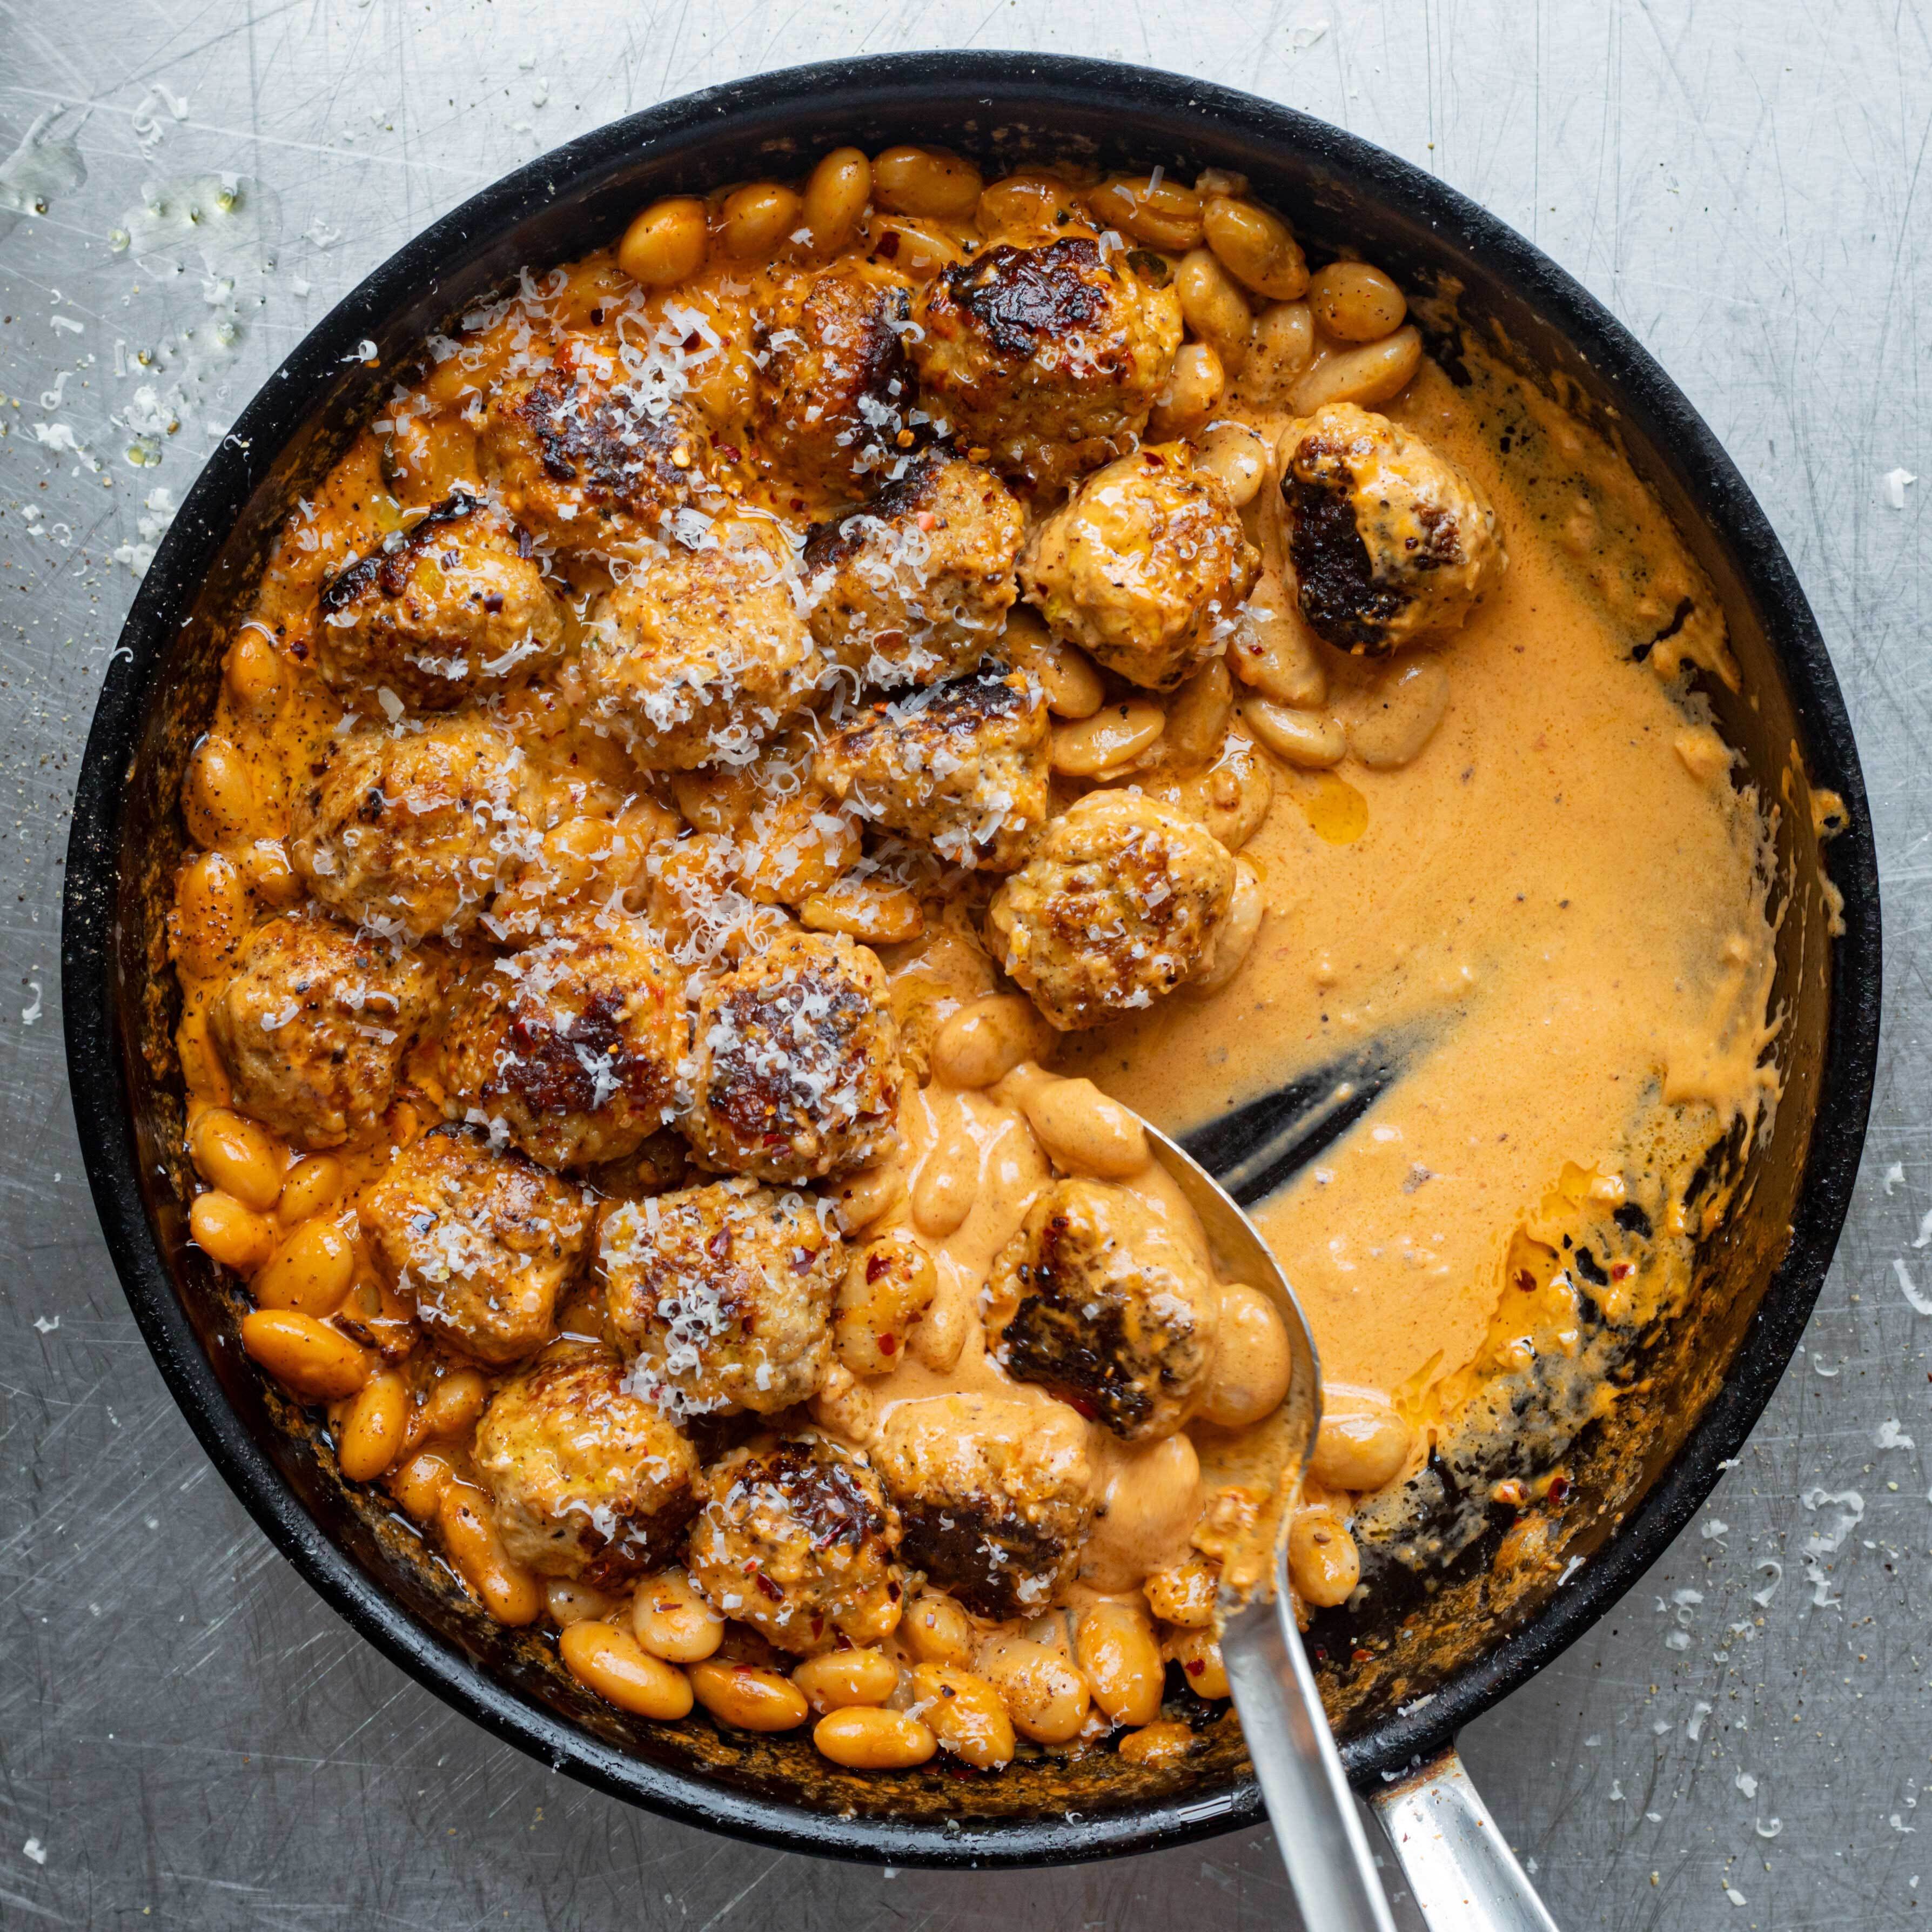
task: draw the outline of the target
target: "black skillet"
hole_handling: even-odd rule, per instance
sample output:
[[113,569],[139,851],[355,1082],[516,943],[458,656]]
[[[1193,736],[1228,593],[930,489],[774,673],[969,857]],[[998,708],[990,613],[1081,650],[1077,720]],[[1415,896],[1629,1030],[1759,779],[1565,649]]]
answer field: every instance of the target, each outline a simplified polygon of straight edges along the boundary
[[[1394,1578],[1352,1622],[1330,1613],[1310,1638],[1352,1776],[1364,1786],[1424,1760],[1599,1618],[1688,1522],[1777,1384],[1816,1296],[1851,1194],[1873,1078],[1880,1003],[1880,907],[1856,749],[1828,658],[1785,554],[1735,468],[1684,398],[1625,330],[1564,272],[1502,224],[1430,176],[1340,130],[1254,98],[1171,75],[1084,60],[979,52],[911,54],[794,70],[693,94],[602,128],[492,185],[417,238],[373,274],[304,340],[243,413],[193,488],[142,584],[100,697],[77,789],[64,910],[63,977],[71,1084],[98,1212],[130,1302],[161,1370],[208,1452],[262,1528],[330,1603],[397,1664],[496,1734],[604,1790],[688,1820],[796,1849],[902,1864],[1060,1862],[1150,1849],[1260,1821],[1262,1804],[1232,1720],[1200,1710],[1202,1750],[1179,1770],[1136,1770],[1107,1752],[971,1778],[933,1768],[869,1780],[831,1768],[802,1740],[728,1738],[700,1718],[664,1727],[630,1720],[580,1691],[540,1642],[492,1624],[415,1554],[376,1497],[342,1483],[313,1419],[289,1409],[238,1351],[236,1296],[187,1240],[179,1089],[163,923],[183,836],[175,805],[184,760],[212,706],[226,632],[280,514],[372,416],[424,337],[526,263],[544,267],[606,243],[653,196],[802,169],[833,145],[926,141],[970,153],[988,170],[1055,153],[1185,175],[1213,164],[1247,173],[1260,197],[1286,210],[1316,259],[1348,244],[1419,292],[1455,292],[1460,316],[1621,445],[1682,530],[1724,603],[1744,695],[1710,693],[1720,727],[1767,798],[1781,800],[1778,1058],[1786,1090],[1768,1143],[1729,1153],[1749,1183],[1744,1210],[1705,1246],[1690,1312],[1642,1339],[1619,1427],[1587,1430],[1573,1449],[1568,1506],[1538,1528],[1549,1560],[1500,1588],[1490,1568],[1510,1526],[1500,1521],[1426,1592]],[[1827,938],[1826,896],[1804,776],[1843,799],[1848,823],[1828,849],[1844,930]],[[1272,1162],[1296,1140],[1280,1120],[1244,1124],[1240,1145]],[[1282,1103],[1335,1114],[1325,1089]]]

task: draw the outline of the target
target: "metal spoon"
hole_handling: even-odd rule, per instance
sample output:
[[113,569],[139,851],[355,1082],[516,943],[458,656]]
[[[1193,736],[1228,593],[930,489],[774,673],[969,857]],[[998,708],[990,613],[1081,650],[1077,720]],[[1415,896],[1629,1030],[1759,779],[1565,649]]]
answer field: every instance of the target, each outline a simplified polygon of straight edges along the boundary
[[[1234,1702],[1287,1873],[1309,1932],[1394,1932],[1393,1921],[1289,1607],[1283,1536],[1276,1536],[1273,1601],[1256,1599],[1228,1614],[1220,1646]],[[1290,1387],[1280,1414],[1281,1472],[1291,1496],[1298,1491],[1321,1417],[1320,1373],[1314,1340],[1290,1284],[1253,1225],[1204,1168],[1156,1128],[1145,1127],[1150,1148],[1198,1216],[1218,1264],[1228,1276],[1257,1287],[1274,1300],[1286,1324],[1293,1356]]]

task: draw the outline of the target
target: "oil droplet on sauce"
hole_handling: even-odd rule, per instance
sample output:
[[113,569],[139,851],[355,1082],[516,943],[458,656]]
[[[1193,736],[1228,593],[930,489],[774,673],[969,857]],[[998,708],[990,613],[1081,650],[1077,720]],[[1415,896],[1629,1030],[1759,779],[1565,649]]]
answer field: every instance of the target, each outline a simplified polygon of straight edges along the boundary
[[1368,801],[1359,790],[1333,771],[1289,771],[1286,775],[1287,785],[1312,830],[1325,842],[1338,846],[1352,843],[1363,835],[1369,822]]

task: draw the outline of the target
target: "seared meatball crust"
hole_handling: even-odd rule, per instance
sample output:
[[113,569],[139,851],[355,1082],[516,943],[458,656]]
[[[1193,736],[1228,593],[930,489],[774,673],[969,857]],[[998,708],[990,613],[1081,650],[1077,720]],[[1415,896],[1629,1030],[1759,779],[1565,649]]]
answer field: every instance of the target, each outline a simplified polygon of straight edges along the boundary
[[481,1418],[475,1435],[474,1466],[494,1498],[496,1524],[508,1555],[542,1574],[578,1580],[598,1590],[614,1591],[674,1559],[683,1532],[699,1506],[698,1459],[691,1442],[657,1408],[626,1388],[622,1363],[606,1349],[591,1347],[543,1364],[500,1388]]
[[802,1184],[867,1164],[886,1150],[896,1130],[902,1076],[899,1039],[884,970],[870,950],[842,935],[790,932],[704,987],[695,1019],[691,1106],[682,1125],[697,1158],[706,1168],[783,1183]]
[[495,687],[525,662],[555,654],[563,635],[563,610],[544,582],[529,538],[469,496],[454,493],[412,524],[324,583],[320,593],[314,652],[317,670],[330,687],[346,694],[372,694],[386,688],[405,704],[424,710],[446,710]]
[[904,1594],[903,1573],[897,1560],[901,1526],[866,1456],[813,1431],[770,1444],[737,1449],[705,1472],[708,1500],[690,1531],[687,1562],[690,1579],[716,1610],[755,1627],[778,1648],[796,1655],[812,1655],[842,1643],[875,1644],[898,1627]]
[[757,348],[765,357],[758,387],[757,424],[764,451],[783,469],[834,497],[849,495],[855,481],[880,473],[919,443],[921,425],[914,422],[916,381],[904,346],[910,329],[910,297],[905,286],[842,266],[818,274],[798,299],[784,304],[758,331]]
[[802,560],[812,634],[830,659],[847,668],[866,686],[926,685],[973,670],[999,634],[1015,595],[1014,566],[1024,532],[1021,507],[992,471],[969,463],[927,458],[861,506],[809,530]]
[[982,1616],[1000,1620],[1045,1611],[1073,1574],[1092,1515],[1087,1425],[1064,1406],[986,1394],[957,1394],[897,1403],[888,1414],[873,1460],[904,1522],[904,1558]]
[[1413,643],[1442,638],[1457,629],[1507,563],[1492,510],[1466,475],[1418,436],[1354,404],[1327,405],[1288,433],[1282,492],[1289,553],[1301,614],[1316,634],[1334,647],[1370,657],[1382,656]]
[[298,1148],[328,1150],[371,1132],[390,1104],[404,1056],[433,1009],[435,976],[416,953],[373,940],[309,906],[274,920],[250,932],[241,947],[237,968],[209,1009],[209,1028],[230,1078],[235,1105]]
[[1084,478],[1066,503],[1036,529],[1019,564],[1023,592],[1057,636],[1077,644],[1100,662],[1132,682],[1152,690],[1169,690],[1226,649],[1242,603],[1258,576],[1259,560],[1220,478],[1196,467],[1192,451],[1183,442],[1148,446]]
[[1170,1436],[1183,1426],[1213,1366],[1219,1294],[1205,1269],[1147,1206],[1124,1189],[1089,1180],[1066,1178],[1043,1190],[994,1265],[983,1300],[989,1353],[1014,1379],[1036,1384],[1128,1442]]
[[861,816],[962,867],[996,872],[1012,871],[1048,814],[1051,732],[1044,698],[1026,676],[994,668],[933,688],[901,702],[875,704],[871,716],[831,735],[818,755],[814,770],[820,783]]
[[580,1268],[590,1246],[592,1214],[584,1192],[512,1150],[493,1148],[486,1136],[463,1127],[441,1126],[400,1152],[386,1173],[364,1194],[358,1212],[386,1278],[413,1306],[424,1329],[482,1364],[500,1367],[521,1361],[550,1341],[559,1294]]
[[587,714],[615,729],[639,764],[651,770],[684,770],[715,762],[745,763],[784,718],[808,703],[822,667],[798,604],[799,584],[789,541],[777,524],[762,518],[735,517],[704,522],[682,520],[670,540],[641,547],[629,574],[592,604],[577,670]]
[[1004,882],[988,909],[988,946],[1055,1028],[1080,1030],[1144,1008],[1204,970],[1233,894],[1236,873],[1232,854],[1202,826],[1174,808],[1132,791],[1105,790],[1089,794],[1046,827],[1022,868]]
[[490,396],[478,444],[479,466],[508,512],[552,547],[565,551],[618,552],[651,534],[665,516],[709,496],[712,442],[703,418],[689,406],[676,401],[650,405],[626,385],[606,385],[578,361],[561,359],[541,375],[512,379]]
[[688,1047],[682,980],[645,920],[607,906],[571,913],[556,920],[549,938],[481,969],[457,995],[446,1040],[446,1112],[485,1123],[548,1167],[571,1169],[626,1158],[676,1114],[682,1094],[680,1069]]
[[636,1362],[632,1384],[680,1414],[744,1410],[769,1414],[816,1394],[830,1360],[830,1312],[844,1264],[844,1243],[816,1198],[737,1179],[609,1206],[601,1219],[598,1250],[611,1336]]
[[1085,237],[1070,237],[1030,249],[1000,244],[940,273],[922,290],[914,314],[920,331],[912,350],[932,413],[946,420],[957,443],[986,449],[994,467],[1046,494],[1130,448],[1169,373],[1183,332],[1177,296],[1142,283],[1120,257]]
[[537,783],[525,754],[512,736],[478,710],[464,710],[418,725],[360,724],[330,742],[308,789],[297,796],[288,854],[295,871],[323,905],[374,932],[414,942],[434,933],[457,941],[487,912],[496,892],[542,850],[536,826]]

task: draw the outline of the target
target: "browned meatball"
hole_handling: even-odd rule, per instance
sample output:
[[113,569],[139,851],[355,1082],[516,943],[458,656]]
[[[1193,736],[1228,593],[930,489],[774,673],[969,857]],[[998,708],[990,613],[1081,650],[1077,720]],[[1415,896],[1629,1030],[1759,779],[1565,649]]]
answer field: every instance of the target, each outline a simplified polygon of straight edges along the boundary
[[375,941],[310,907],[272,920],[251,932],[242,946],[237,969],[208,1010],[210,1029],[230,1079],[236,1106],[299,1148],[332,1148],[371,1131],[390,1103],[403,1057],[430,1012],[435,987],[431,971],[414,953]]
[[914,316],[921,332],[912,348],[931,412],[946,421],[958,442],[986,448],[994,466],[1047,492],[1126,450],[1144,426],[1154,398],[1166,380],[1183,334],[1178,298],[1172,290],[1144,284],[1118,254],[1078,236],[1028,249],[1000,244],[938,274],[922,290]]
[[699,1502],[698,1456],[686,1436],[651,1403],[627,1390],[622,1364],[606,1350],[592,1347],[543,1364],[500,1388],[476,1426],[474,1462],[494,1502],[496,1525],[509,1556],[544,1575],[580,1579],[596,1589],[615,1590],[671,1560]]
[[1087,1426],[1072,1410],[1057,1403],[974,1394],[957,1394],[899,1402],[890,1411],[873,1458],[886,1491],[896,1503],[904,1524],[904,1557],[980,1616],[1002,1619],[1044,1612],[1072,1574],[1092,1514]]
[[1036,529],[1019,564],[1026,599],[1040,609],[1050,628],[1132,682],[1151,689],[1172,689],[1209,658],[1220,656],[1235,629],[1238,610],[1258,577],[1260,562],[1220,477],[1197,468],[1186,444],[1148,446],[1083,479],[1066,505]]
[[926,458],[862,505],[809,531],[802,560],[813,635],[831,659],[853,671],[863,685],[929,684],[973,669],[998,637],[1015,596],[1014,565],[1024,530],[1021,508],[994,473],[973,464]]
[[812,1431],[769,1445],[738,1449],[705,1473],[709,1500],[691,1529],[687,1562],[691,1579],[716,1610],[756,1628],[779,1649],[796,1654],[814,1654],[846,1641],[861,1646],[878,1642],[898,1627],[903,1596],[903,1573],[896,1559],[901,1526],[866,1458]]
[[794,1192],[778,1192],[741,1178],[615,1205],[604,1211],[598,1240],[610,1329],[620,1346],[638,1358],[637,1382],[664,1406],[682,1414],[740,1409],[770,1414],[815,1394],[830,1361],[830,1313],[844,1265],[844,1244],[818,1201]]
[[706,1167],[780,1182],[802,1183],[867,1164],[887,1149],[896,1131],[901,1078],[899,1042],[884,970],[872,951],[844,936],[794,932],[709,984],[700,997],[694,1028],[694,1064],[690,1110],[682,1123],[696,1156]]
[[478,464],[508,513],[553,546],[568,551],[612,551],[632,544],[654,530],[664,516],[708,495],[711,440],[701,416],[682,402],[651,404],[626,386],[609,386],[580,366],[567,366],[560,362],[538,376],[513,379],[491,394],[478,442]]
[[626,1157],[676,1114],[688,1040],[682,979],[642,919],[602,906],[556,919],[550,938],[495,962],[459,993],[446,1036],[447,1110],[488,1124],[548,1167],[575,1168]]
[[1334,647],[1372,657],[1456,630],[1507,562],[1490,508],[1466,476],[1417,436],[1353,404],[1325,406],[1291,432],[1282,485],[1289,550],[1300,610],[1312,630]]
[[416,728],[362,724],[331,742],[311,786],[296,799],[289,854],[295,870],[322,903],[373,932],[414,941],[436,932],[454,940],[472,926],[521,864],[542,850],[533,820],[536,784],[525,754],[511,734],[479,711],[464,711]]
[[592,1214],[583,1192],[513,1150],[494,1149],[484,1136],[460,1127],[440,1126],[404,1150],[362,1199],[358,1214],[384,1274],[430,1332],[484,1364],[500,1367],[523,1360],[549,1341],[559,1294],[580,1267],[589,1248]]
[[1144,1007],[1205,969],[1234,890],[1234,862],[1226,847],[1178,810],[1132,792],[1105,790],[1089,794],[1046,827],[1022,869],[1004,883],[988,910],[988,940],[1006,970],[1029,993],[1050,1023],[1061,1031],[1084,1029]]
[[848,493],[855,479],[884,470],[916,444],[922,424],[914,421],[915,381],[904,344],[910,329],[910,298],[905,288],[844,267],[819,273],[799,299],[785,303],[758,332],[758,348],[766,356],[758,387],[758,424],[766,449],[784,470],[835,496]]
[[457,493],[322,585],[314,644],[317,668],[329,686],[344,693],[372,694],[386,688],[396,699],[426,710],[448,710],[496,686],[521,664],[555,653],[562,636],[562,611],[532,559],[529,541],[472,498]]
[[651,769],[686,770],[714,762],[742,763],[786,716],[808,703],[822,667],[796,602],[800,586],[790,545],[781,527],[766,519],[724,518],[640,550],[632,573],[591,607],[578,672],[589,715],[616,729],[638,762]]
[[1172,1436],[1184,1424],[1212,1369],[1219,1307],[1219,1292],[1203,1264],[1143,1202],[1118,1186],[1068,1178],[1043,1189],[993,1267],[983,1302],[989,1352],[1014,1379],[1036,1384],[1127,1442]]
[[1044,699],[1024,674],[992,670],[934,688],[901,703],[876,704],[871,716],[832,736],[818,754],[814,769],[820,782],[861,815],[962,866],[1000,872],[1012,870],[1048,812],[1050,727]]

